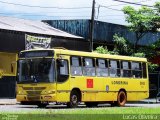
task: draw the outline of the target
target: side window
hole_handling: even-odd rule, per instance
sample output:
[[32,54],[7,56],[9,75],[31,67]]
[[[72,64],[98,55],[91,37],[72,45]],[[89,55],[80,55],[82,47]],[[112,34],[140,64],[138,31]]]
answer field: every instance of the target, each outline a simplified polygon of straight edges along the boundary
[[76,76],[81,76],[82,74],[81,60],[81,58],[79,57],[71,57],[71,75]]
[[57,81],[59,82],[63,82],[67,80],[69,76],[68,65],[68,60],[64,60],[60,59],[62,60],[57,60]]
[[143,71],[143,78],[147,78],[147,74],[146,63],[142,63]]
[[68,64],[67,60],[64,60],[63,65],[64,66],[60,66],[60,75],[68,75],[69,74],[68,71]]
[[137,62],[132,62],[131,66],[132,70],[132,74],[134,78],[142,78],[142,70],[141,63]]
[[119,61],[114,60],[110,60],[109,67],[110,65],[110,76],[113,77],[120,77],[120,65]]
[[108,76],[108,64],[107,60],[102,59],[98,59],[96,60],[97,66],[96,70],[97,76],[101,76],[104,77]]
[[94,59],[90,58],[83,58],[83,75],[86,76],[95,76],[95,63]]
[[131,77],[131,63],[127,61],[122,61],[121,64],[121,76],[124,77]]

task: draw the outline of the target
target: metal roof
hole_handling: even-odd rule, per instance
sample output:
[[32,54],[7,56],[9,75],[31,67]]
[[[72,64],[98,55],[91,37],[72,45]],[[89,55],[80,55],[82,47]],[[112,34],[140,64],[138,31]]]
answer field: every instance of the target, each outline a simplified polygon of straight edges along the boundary
[[2,16],[0,16],[0,29],[10,30],[24,32],[35,33],[37,34],[50,35],[63,37],[74,38],[83,39],[82,37],[76,36],[63,31],[57,29],[53,27],[52,27],[46,23],[40,22],[42,21],[37,21],[22,19],[10,17]]

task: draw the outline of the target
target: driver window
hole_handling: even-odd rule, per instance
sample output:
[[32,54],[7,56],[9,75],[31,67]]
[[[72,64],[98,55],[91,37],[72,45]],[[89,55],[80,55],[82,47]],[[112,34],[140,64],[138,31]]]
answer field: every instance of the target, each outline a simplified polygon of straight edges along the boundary
[[68,75],[68,63],[65,59],[64,61],[64,65],[62,66],[60,66],[60,75]]
[[68,66],[68,61],[66,60],[61,60],[59,61],[58,59],[57,64],[57,81],[60,82],[64,82],[68,79],[69,75]]

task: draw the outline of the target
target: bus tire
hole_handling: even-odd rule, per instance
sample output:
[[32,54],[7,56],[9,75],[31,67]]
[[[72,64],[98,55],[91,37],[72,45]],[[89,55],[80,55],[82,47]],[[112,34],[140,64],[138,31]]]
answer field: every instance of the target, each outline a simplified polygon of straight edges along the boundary
[[97,107],[98,106],[98,102],[85,102],[87,108],[88,107]]
[[80,96],[76,90],[73,90],[70,95],[70,102],[67,103],[67,107],[70,108],[74,108],[78,107],[78,105],[80,101]]
[[125,92],[121,90],[122,91],[119,91],[117,98],[117,106],[122,107],[124,106],[127,100],[127,97]]

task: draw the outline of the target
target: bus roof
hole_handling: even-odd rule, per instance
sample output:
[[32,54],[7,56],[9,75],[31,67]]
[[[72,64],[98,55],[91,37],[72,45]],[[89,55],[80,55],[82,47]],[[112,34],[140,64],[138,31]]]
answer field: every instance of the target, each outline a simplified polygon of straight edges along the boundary
[[55,52],[55,54],[65,55],[80,56],[90,57],[101,58],[107,58],[112,59],[125,60],[138,61],[147,62],[147,59],[145,58],[136,57],[128,56],[116,55],[106,54],[102,54],[94,52],[88,52],[76,51],[72,50],[60,49],[34,49],[30,50],[25,50],[20,52],[35,51],[39,51],[44,50],[42,51],[48,50],[46,51],[50,50]]

